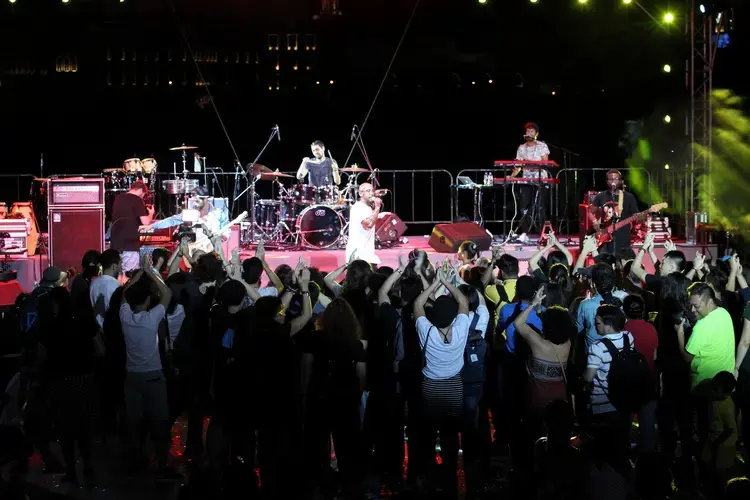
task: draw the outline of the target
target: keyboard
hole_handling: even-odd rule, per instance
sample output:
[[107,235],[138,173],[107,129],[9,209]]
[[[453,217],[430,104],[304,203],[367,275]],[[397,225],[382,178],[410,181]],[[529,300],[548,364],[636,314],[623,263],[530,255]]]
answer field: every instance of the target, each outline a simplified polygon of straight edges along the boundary
[[559,179],[555,178],[540,178],[542,179],[534,178],[511,177],[509,178],[503,177],[493,178],[493,184],[528,184],[532,185],[541,183],[544,184],[555,184],[555,185],[560,183]]
[[559,167],[559,165],[554,161],[549,160],[545,161],[517,160],[497,160],[493,163],[495,167],[510,167],[508,166],[517,167],[530,168]]

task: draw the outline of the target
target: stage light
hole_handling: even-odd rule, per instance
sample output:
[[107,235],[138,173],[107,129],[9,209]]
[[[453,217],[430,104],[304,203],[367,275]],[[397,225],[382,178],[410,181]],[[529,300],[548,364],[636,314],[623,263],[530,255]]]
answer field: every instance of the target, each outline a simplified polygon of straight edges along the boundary
[[490,78],[488,81],[489,84],[492,84],[493,82],[492,78],[491,80]]
[[334,80],[330,80],[329,83],[331,85],[333,85],[334,84]]
[[316,81],[316,83],[315,81],[316,85],[320,85],[320,81]]
[[471,83],[472,85],[476,85],[476,81],[472,81]]
[[9,0],[9,3],[13,4],[16,3],[16,0]]
[[671,116],[669,115],[665,115],[663,119],[664,123],[668,123],[667,124],[671,123]]
[[670,169],[670,165],[669,164],[665,164],[664,167],[665,170],[669,170]]
[[706,7],[702,4],[700,4],[699,7],[699,11],[703,14],[707,13],[706,12]]
[[171,80],[169,80],[168,83],[169,86],[173,85],[173,81]]
[[666,63],[663,67],[663,72],[668,73],[672,72],[671,71],[671,65],[667,64]]
[[69,0],[62,0],[62,3],[65,4],[69,3],[71,1]]
[[556,91],[554,89],[551,93],[551,95],[555,96],[556,95]]
[[579,5],[580,4],[584,4],[587,3],[587,0],[578,0]]
[[531,3],[535,4],[538,3],[538,0],[530,0],[530,4]]
[[675,19],[674,13],[668,12],[663,15],[664,22],[668,24],[673,22]]
[[631,4],[632,2],[632,0],[623,0],[623,3],[627,5],[627,4]]
[[481,4],[486,4],[487,2],[487,0],[478,0],[478,3]]

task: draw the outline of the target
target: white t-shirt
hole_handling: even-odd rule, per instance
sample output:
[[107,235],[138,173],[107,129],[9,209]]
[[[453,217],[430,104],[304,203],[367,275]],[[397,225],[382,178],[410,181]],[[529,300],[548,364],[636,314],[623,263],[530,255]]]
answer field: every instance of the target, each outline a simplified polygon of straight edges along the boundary
[[464,366],[464,352],[467,340],[470,323],[468,315],[460,313],[455,319],[452,325],[451,342],[446,344],[443,336],[437,328],[424,316],[417,319],[416,324],[420,345],[424,348],[426,342],[425,356],[426,362],[423,371],[424,376],[433,380],[450,378],[459,373]]
[[594,377],[590,403],[593,414],[598,414],[616,411],[615,407],[610,402],[607,394],[608,390],[608,375],[612,358],[607,348],[602,340],[604,338],[609,339],[619,351],[623,349],[624,345],[624,335],[628,336],[630,348],[634,349],[634,340],[631,333],[623,331],[623,332],[601,336],[599,340],[588,347],[587,368],[596,368],[596,373]]
[[162,370],[162,365],[159,350],[158,332],[160,323],[164,318],[166,312],[164,306],[160,304],[148,311],[134,313],[128,303],[124,302],[120,309],[120,316],[126,349],[126,371],[133,373],[142,373]]
[[369,229],[365,228],[362,224],[363,221],[373,215],[373,209],[363,201],[359,201],[350,208],[349,235],[346,250],[346,261],[348,262],[351,255],[356,249],[356,256],[358,260],[363,260],[372,264],[380,264],[380,260],[375,254],[375,226]]
[[172,345],[179,334],[181,327],[186,315],[184,308],[181,304],[178,304],[175,309],[171,314],[167,314],[167,322],[170,345]]
[[[550,151],[546,143],[537,140],[534,145],[530,146],[526,143],[519,145],[517,152],[516,159],[530,161],[541,161],[544,155],[549,155]],[[544,178],[548,178],[549,174],[546,170],[540,169],[528,169],[524,168],[522,171],[522,177],[527,178],[537,178],[541,175]]]
[[[213,245],[202,228],[196,227],[195,226],[196,242],[190,245],[191,254],[195,250],[202,250],[208,253],[214,251]],[[219,218],[220,214],[218,210],[212,210],[207,214],[200,218],[199,222],[205,225],[211,234],[215,234],[219,232],[221,228],[221,224]]]
[[96,320],[100,327],[103,327],[103,322],[110,305],[111,297],[120,285],[116,278],[106,275],[101,275],[92,281],[90,288],[90,300],[96,316]]

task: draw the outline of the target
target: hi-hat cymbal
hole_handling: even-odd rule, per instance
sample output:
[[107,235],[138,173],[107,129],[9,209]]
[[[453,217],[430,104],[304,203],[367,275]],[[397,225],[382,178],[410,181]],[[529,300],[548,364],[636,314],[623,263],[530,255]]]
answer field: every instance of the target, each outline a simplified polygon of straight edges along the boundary
[[341,172],[350,173],[359,173],[370,172],[370,170],[368,169],[363,168],[359,167],[350,167],[352,168],[348,168],[340,169]]
[[182,146],[170,148],[169,150],[171,151],[190,150],[195,150],[199,148],[195,146],[186,145],[182,145]]

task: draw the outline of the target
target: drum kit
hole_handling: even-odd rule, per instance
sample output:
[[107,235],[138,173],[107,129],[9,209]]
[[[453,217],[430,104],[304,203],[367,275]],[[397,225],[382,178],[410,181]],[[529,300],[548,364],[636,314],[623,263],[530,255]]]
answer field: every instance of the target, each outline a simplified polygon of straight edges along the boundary
[[[355,166],[339,170],[349,175],[347,184],[340,190],[334,185],[321,186],[317,187],[305,184],[294,184],[284,185],[281,179],[294,179],[294,176],[274,171],[263,165],[249,163],[248,168],[258,180],[274,182],[278,188],[278,196],[274,199],[257,199],[254,208],[255,221],[254,236],[269,244],[281,246],[287,245],[322,249],[346,246],[349,212],[349,208],[357,201],[358,185],[357,176],[361,173],[370,173],[370,170]],[[252,222],[244,227],[243,242],[251,239],[247,232],[253,230]]]

